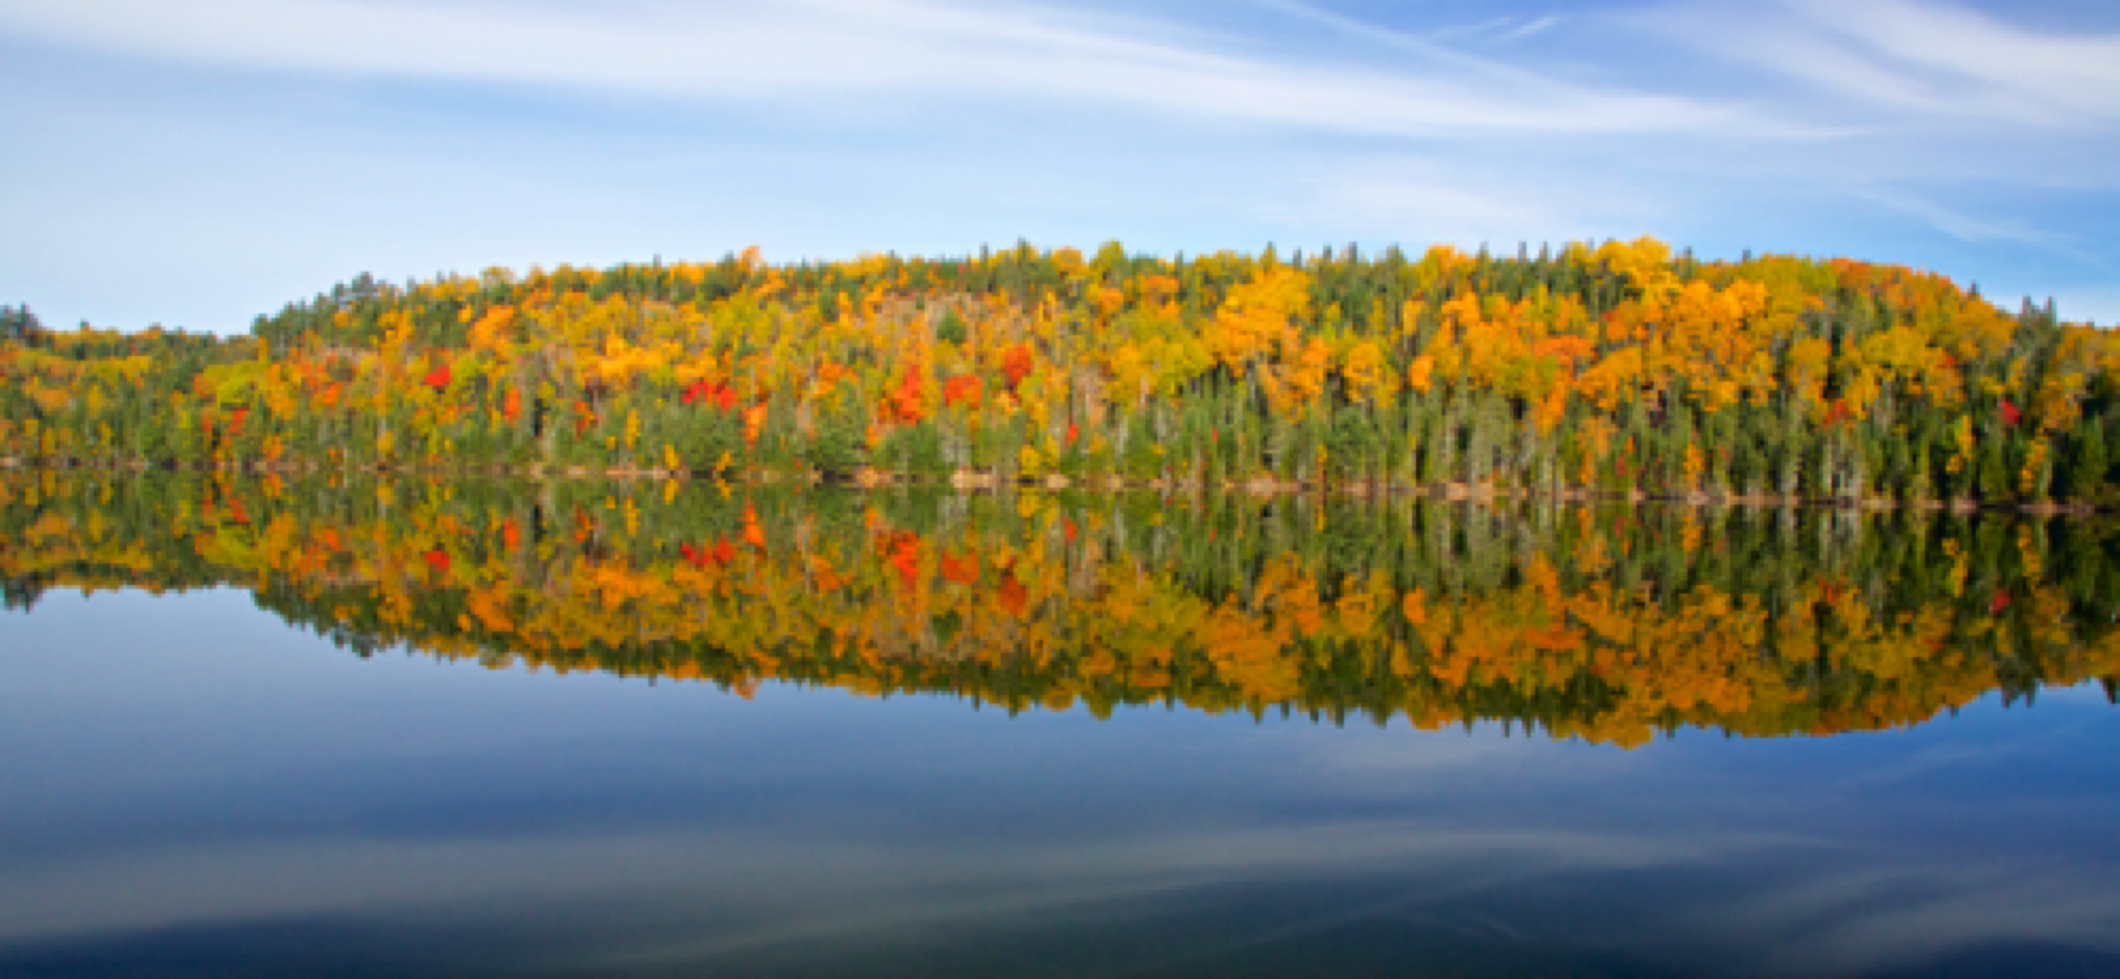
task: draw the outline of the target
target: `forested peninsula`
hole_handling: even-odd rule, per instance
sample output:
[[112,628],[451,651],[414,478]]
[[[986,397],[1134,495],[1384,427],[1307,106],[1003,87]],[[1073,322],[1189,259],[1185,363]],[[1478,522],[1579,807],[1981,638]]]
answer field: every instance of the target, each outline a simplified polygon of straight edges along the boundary
[[1020,246],[966,256],[768,264],[755,249],[714,262],[489,271],[396,285],[365,276],[255,321],[249,336],[45,329],[23,308],[0,310],[0,456],[15,465],[415,472],[645,473],[700,478],[1122,485],[1432,491],[1449,495],[1652,496],[1747,502],[2076,507],[2113,505],[2111,440],[2120,436],[2120,345],[2109,331],[2060,321],[2051,305],[2007,311],[1940,275],[1889,264],[1779,256],[1708,262],[1646,238],[1504,256],[1435,246],[1416,258],[1404,252],[1172,256]]

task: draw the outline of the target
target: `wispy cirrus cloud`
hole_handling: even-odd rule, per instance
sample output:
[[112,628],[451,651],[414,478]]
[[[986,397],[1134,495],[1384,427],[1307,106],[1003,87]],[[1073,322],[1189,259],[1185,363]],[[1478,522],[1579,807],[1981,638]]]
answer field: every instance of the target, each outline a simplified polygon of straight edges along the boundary
[[2013,218],[1985,218],[1965,213],[1903,190],[1880,187],[1853,191],[1855,196],[1925,223],[1941,233],[1966,243],[1997,242],[2024,244],[2094,265],[2103,265],[2102,260],[2068,236],[2039,228]]
[[[1346,0],[798,0],[220,0],[0,0],[0,121],[23,147],[0,158],[0,213],[31,231],[0,252],[18,295],[59,317],[242,323],[263,296],[299,294],[357,267],[410,274],[493,262],[767,245],[781,254],[836,255],[873,247],[964,248],[987,242],[1121,239],[1161,251],[1323,241],[1495,243],[1656,234],[1725,255],[1749,248],[1863,255],[1927,265],[2007,290],[2092,296],[2097,319],[2113,319],[2108,237],[2120,176],[2120,33],[2059,32],[2034,0],[1758,0],[1375,4]],[[270,253],[212,267],[165,242],[202,235],[237,250],[278,238]],[[109,262],[126,263],[144,295],[107,313]],[[238,295],[219,308],[177,296]],[[309,234],[322,213],[335,233]]]
[[408,3],[389,0],[228,0],[204,8],[140,0],[0,0],[0,32],[126,53],[233,67],[312,74],[536,85],[742,102],[792,103],[829,94],[887,97],[980,96],[1097,102],[1188,116],[1363,134],[1410,136],[1476,132],[1571,133],[1714,131],[1750,134],[1782,127],[1750,113],[1682,95],[1568,84],[1502,65],[1467,76],[1463,70],[1478,60],[1428,43],[1419,58],[1386,71],[1264,53],[1257,44],[1163,20],[1013,3],[972,4],[937,0],[813,0],[768,4],[657,4],[560,6],[524,3]]
[[1509,41],[1542,33],[1561,23],[1563,18],[1557,15],[1548,14],[1535,17],[1499,17],[1463,26],[1439,28],[1426,32],[1429,37],[1440,39],[1463,38],[1492,41]]
[[2061,34],[2041,32],[1955,2],[1943,0],[1866,0],[1857,4],[1832,0],[1780,0],[1771,3],[1650,8],[1623,15],[1626,21],[1642,31],[1675,39],[1725,60],[1797,79],[1840,101],[1839,108],[1858,107],[1954,117],[1982,117],[2014,123],[2084,127],[2105,126],[2120,119],[2120,33]]

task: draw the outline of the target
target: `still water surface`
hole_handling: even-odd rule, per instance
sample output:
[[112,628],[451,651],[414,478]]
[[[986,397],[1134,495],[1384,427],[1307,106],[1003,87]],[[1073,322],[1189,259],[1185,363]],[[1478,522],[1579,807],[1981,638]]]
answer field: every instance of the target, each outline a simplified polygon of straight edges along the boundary
[[2114,975],[2120,966],[2120,726],[2108,692],[2119,665],[2111,533],[2094,524],[1898,515],[1567,509],[1097,497],[803,493],[594,484],[297,484],[160,475],[114,478],[0,474],[0,877],[0,975],[848,974],[1201,975]]

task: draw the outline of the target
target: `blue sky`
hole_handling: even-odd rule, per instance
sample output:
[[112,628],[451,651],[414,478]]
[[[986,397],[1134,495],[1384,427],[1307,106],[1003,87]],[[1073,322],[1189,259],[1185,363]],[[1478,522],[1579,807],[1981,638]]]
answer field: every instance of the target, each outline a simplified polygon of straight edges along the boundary
[[1872,258],[1936,269],[2005,302],[2054,296],[2067,319],[2120,322],[2120,6],[2101,0],[1974,4],[1936,0],[1567,3],[1341,0],[1183,0],[1022,3],[1004,0],[808,0],[789,2],[484,0],[0,0],[0,302],[29,302],[49,323],[243,330],[250,317],[365,270],[393,279],[489,267],[715,257],[757,243],[776,261],[880,251],[956,255],[1019,240],[1087,247],[1115,238],[1140,251],[1491,243],[1495,247],[1648,233],[1717,257],[1749,249]]

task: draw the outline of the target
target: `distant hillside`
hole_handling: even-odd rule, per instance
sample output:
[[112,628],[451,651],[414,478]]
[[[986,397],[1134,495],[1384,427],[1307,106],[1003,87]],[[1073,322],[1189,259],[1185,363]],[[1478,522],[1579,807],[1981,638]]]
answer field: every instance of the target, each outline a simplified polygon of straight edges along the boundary
[[489,272],[398,287],[364,277],[257,320],[251,338],[45,331],[19,310],[0,346],[0,452],[22,461],[455,470],[515,469],[943,477],[979,484],[1025,479],[1198,485],[1444,487],[1458,493],[1654,494],[1716,499],[2109,504],[2118,345],[2107,332],[2060,322],[2051,308],[2007,312],[1941,276],[1896,266],[1775,256],[1732,262],[1701,262],[1644,239],[1507,258],[1434,247],[1416,259],[1398,251],[1160,257],[1024,247],[972,256],[772,266],[752,251],[714,263]]

